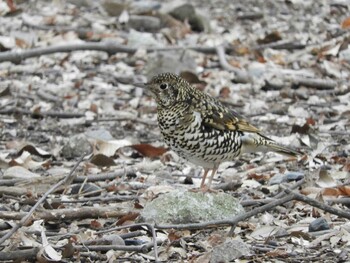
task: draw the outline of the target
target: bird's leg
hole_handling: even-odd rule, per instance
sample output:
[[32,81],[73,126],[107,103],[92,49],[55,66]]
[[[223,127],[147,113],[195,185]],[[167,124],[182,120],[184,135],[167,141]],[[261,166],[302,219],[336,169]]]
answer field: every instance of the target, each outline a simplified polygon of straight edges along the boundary
[[202,190],[205,186],[205,182],[207,175],[209,171],[209,169],[204,169],[204,173],[202,179],[200,187]]
[[215,175],[218,168],[216,167],[215,166],[212,170],[211,174],[208,181],[208,186],[207,184],[208,189],[210,189],[212,181]]

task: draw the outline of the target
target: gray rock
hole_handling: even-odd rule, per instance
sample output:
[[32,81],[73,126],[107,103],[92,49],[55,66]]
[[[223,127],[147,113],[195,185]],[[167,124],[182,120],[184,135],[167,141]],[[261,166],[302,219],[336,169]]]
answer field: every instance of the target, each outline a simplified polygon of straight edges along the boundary
[[287,181],[287,176],[284,174],[276,174],[269,180],[269,184],[271,185],[280,184]]
[[303,172],[288,172],[284,175],[286,175],[288,181],[297,181],[303,179],[305,175]]
[[317,218],[317,219],[310,223],[309,228],[309,232],[314,232],[319,231],[326,230],[330,229],[330,227],[326,219],[322,218]]
[[61,151],[61,155],[67,159],[72,159],[77,157],[81,157],[85,152],[85,154],[93,152],[92,151],[92,147],[91,145],[84,134],[77,134],[79,135],[72,136],[66,143],[63,147]]
[[250,250],[248,246],[243,242],[239,240],[226,240],[225,242],[213,248],[212,255],[211,253],[210,263],[216,263],[231,262],[236,259],[240,258],[242,256],[246,256],[250,255]]
[[206,25],[205,27],[206,21],[205,23],[205,18],[197,14],[195,9],[192,4],[190,4],[186,3],[172,10],[172,11],[168,13],[175,18],[181,21],[183,21],[187,20],[190,25],[192,30],[197,32],[201,32],[205,31]]
[[244,208],[239,203],[237,199],[226,193],[206,193],[175,190],[175,191],[161,195],[146,205],[141,213],[141,220],[147,222],[155,222],[159,224],[180,224],[202,222],[214,220],[226,219],[234,217],[236,215],[244,212]]

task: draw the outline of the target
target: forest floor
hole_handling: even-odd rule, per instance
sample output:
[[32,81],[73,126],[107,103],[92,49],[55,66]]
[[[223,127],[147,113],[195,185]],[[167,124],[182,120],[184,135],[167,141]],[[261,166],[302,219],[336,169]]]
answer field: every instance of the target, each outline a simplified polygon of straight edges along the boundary
[[[179,8],[179,1],[100,1],[78,0],[56,1],[10,1],[0,3],[0,261],[81,262],[350,262],[350,256],[350,159],[350,6],[346,0],[316,1],[311,0],[269,1],[194,1]],[[179,74],[198,88],[216,97],[226,105],[245,117],[265,134],[279,142],[298,149],[305,154],[297,159],[290,159],[273,153],[245,155],[221,165],[212,187],[236,198],[247,211],[235,222],[194,222],[170,227],[154,222],[141,222],[140,215],[147,204],[167,193],[180,189],[187,191],[200,185],[202,169],[181,159],[164,144],[157,124],[156,103],[138,83],[144,83],[154,75],[166,71]]]

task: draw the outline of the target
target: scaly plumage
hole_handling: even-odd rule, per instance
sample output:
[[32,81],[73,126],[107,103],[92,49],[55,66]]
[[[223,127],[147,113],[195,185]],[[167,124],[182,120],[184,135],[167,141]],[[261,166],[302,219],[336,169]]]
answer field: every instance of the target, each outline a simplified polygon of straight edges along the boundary
[[253,126],[240,115],[222,104],[221,102],[207,94],[193,87],[186,81],[177,75],[170,73],[162,73],[152,78],[149,83],[144,84],[148,87],[157,103],[158,121],[160,129],[165,141],[178,155],[191,162],[204,168],[204,173],[201,185],[201,189],[205,187],[205,180],[209,170],[213,170],[208,183],[208,188],[210,188],[211,182],[220,163],[231,160],[243,153],[273,151],[286,155],[295,156],[300,153],[290,148],[276,143],[276,142],[260,133],[259,129]]

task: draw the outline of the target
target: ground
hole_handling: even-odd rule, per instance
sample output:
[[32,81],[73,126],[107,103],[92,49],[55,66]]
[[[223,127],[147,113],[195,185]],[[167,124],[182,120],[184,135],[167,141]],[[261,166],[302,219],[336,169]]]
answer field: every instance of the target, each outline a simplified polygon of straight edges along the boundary
[[[307,262],[349,262],[350,223],[349,205],[350,99],[349,79],[350,67],[349,29],[350,24],[348,1],[225,1],[196,1],[179,9],[179,1],[39,1],[9,1],[0,2],[0,250],[0,260],[14,261],[25,258],[29,261],[46,260],[69,262],[90,261],[145,262],[149,261],[180,262]],[[237,198],[246,211],[241,218],[233,217],[229,223],[221,221],[167,225],[140,222],[139,215],[148,203],[165,193],[177,190],[186,191],[200,186],[201,168],[182,160],[163,143],[157,123],[155,102],[140,84],[149,80],[151,76],[164,71],[180,74],[198,88],[217,98],[226,105],[244,116],[265,134],[279,142],[300,150],[304,154],[295,160],[272,153],[244,155],[220,166],[212,187]]]

